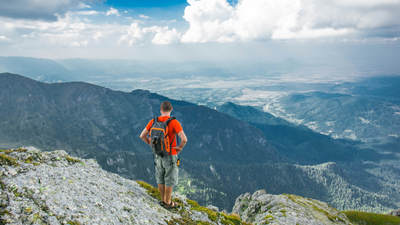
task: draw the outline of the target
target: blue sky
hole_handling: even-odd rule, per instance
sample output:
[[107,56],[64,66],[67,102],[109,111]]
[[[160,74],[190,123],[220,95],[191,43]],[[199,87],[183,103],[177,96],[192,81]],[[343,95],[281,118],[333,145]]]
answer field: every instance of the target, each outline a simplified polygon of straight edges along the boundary
[[[320,46],[336,46],[340,49],[385,45],[399,46],[400,38],[400,0],[334,0],[330,1],[312,0],[212,0],[132,1],[110,0],[106,1],[96,0],[16,0],[10,1],[0,0],[0,55],[18,55],[51,58],[86,57],[105,57],[128,58],[152,60],[153,58],[169,60],[173,58],[167,55],[185,55],[181,58],[194,60],[198,59],[207,60],[219,54],[221,60],[229,58],[241,58],[248,45],[248,49],[276,49],[281,46],[276,52],[266,51],[265,56],[282,55],[280,51],[297,52],[305,46],[316,48]],[[297,57],[288,53],[286,57]]]
[[183,0],[163,0],[159,1],[147,0],[146,1],[140,0],[133,0],[129,1],[119,0],[109,0],[105,3],[108,5],[116,7],[129,8],[161,8],[174,6],[179,5],[187,5],[187,1]]

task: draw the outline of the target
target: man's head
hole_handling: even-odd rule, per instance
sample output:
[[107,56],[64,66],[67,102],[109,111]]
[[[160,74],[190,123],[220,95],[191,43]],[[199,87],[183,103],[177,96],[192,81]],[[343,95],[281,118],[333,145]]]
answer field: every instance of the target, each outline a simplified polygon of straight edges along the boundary
[[160,108],[162,112],[171,112],[173,108],[172,109],[172,104],[168,101],[164,101],[163,103],[162,101]]

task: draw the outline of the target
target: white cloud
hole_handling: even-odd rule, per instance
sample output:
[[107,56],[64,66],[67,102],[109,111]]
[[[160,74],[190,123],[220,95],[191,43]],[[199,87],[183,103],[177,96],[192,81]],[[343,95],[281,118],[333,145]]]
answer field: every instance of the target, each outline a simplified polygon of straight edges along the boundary
[[139,14],[139,17],[142,18],[147,19],[151,17],[141,14]]
[[79,8],[83,9],[86,8],[91,8],[91,6],[86,4],[82,2],[79,2],[78,7]]
[[178,21],[174,19],[175,20],[168,20],[170,21],[164,20],[159,21],[162,23],[174,23]]
[[[371,32],[378,33],[373,35],[393,35],[389,33],[400,33],[400,0],[355,0],[351,1],[341,0],[328,1],[316,0],[240,0],[236,5],[232,6],[225,0],[188,0],[189,6],[186,7],[183,18],[189,22],[190,28],[182,37],[182,42],[223,42],[246,41],[276,39],[302,39],[353,36],[371,36]],[[376,32],[379,29],[387,29],[388,34]]]
[[99,31],[99,32],[96,33],[93,37],[94,40],[98,41],[101,36],[102,38],[103,34],[103,33]]
[[12,43],[13,42],[12,39],[8,38],[5,36],[0,36],[0,42],[5,42]]
[[[132,14],[144,18],[140,20],[134,20],[130,17],[119,17],[120,23],[116,22],[111,24],[99,22],[99,16],[93,17],[93,21],[81,16],[98,15],[102,17],[113,15],[120,16],[118,10],[111,7],[107,12],[100,12],[93,10],[77,10],[78,1],[76,1],[74,11],[68,11],[57,16],[56,20],[38,20],[27,18],[0,17],[0,44],[2,49],[9,48],[22,49],[27,48],[48,49],[60,47],[98,47],[112,47],[120,45],[163,45],[182,42],[247,42],[263,40],[281,40],[302,39],[335,40],[343,42],[369,41],[377,37],[383,43],[399,42],[400,32],[400,14],[396,13],[400,6],[400,0],[383,0],[379,1],[365,0],[356,0],[349,2],[342,0],[325,1],[319,0],[241,0],[235,5],[230,4],[225,0],[188,0],[190,5],[185,8],[184,17],[189,22],[189,29],[182,32],[166,24],[177,22],[176,20],[158,20],[158,25],[146,27],[144,23],[149,16],[141,14]],[[388,30],[392,32],[397,30],[397,35],[385,35]],[[57,4],[72,2],[76,0],[60,0]],[[121,25],[128,20],[130,25]],[[89,7],[80,5],[85,9]],[[49,10],[53,13],[57,11]]]
[[99,13],[98,11],[90,10],[88,11],[83,11],[75,12],[75,14],[80,15],[95,15]]
[[181,37],[181,33],[180,33],[174,28],[171,30],[169,30],[168,26],[164,27],[157,27],[155,35],[152,41],[153,44],[164,45],[173,43],[177,43],[179,42]]
[[79,41],[74,41],[70,43],[70,46],[73,47],[86,47],[88,45],[88,41],[84,41],[78,42]]
[[160,45],[175,43],[179,42],[181,37],[181,33],[180,33],[174,28],[170,31],[168,26],[164,27],[153,26],[151,27],[143,27],[145,28],[140,27],[138,23],[132,23],[130,27],[126,30],[126,34],[122,35],[118,43],[121,44],[126,42],[128,46],[148,44],[150,43]]
[[400,4],[400,0],[350,0],[337,0],[333,1],[338,5],[343,6],[347,6],[366,7],[385,6],[393,6]]
[[117,9],[110,7],[110,9],[106,12],[106,16],[113,15],[120,16],[120,15]]

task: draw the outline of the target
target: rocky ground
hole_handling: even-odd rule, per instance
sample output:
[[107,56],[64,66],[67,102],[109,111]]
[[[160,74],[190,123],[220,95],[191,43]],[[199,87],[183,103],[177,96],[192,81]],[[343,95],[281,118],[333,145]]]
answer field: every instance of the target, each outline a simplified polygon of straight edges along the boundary
[[132,181],[102,170],[95,160],[91,159],[87,160],[71,157],[64,151],[43,152],[32,147],[13,150],[0,150],[0,174],[1,180],[0,205],[1,223],[20,224],[178,224],[196,224],[202,222],[208,224],[230,224],[227,222],[235,220],[235,224],[242,224],[237,217],[221,213],[214,207],[201,207],[196,202],[189,200],[178,194],[174,194],[174,200],[180,203],[180,208],[173,211],[169,211],[158,205],[157,190],[146,183]]
[[217,207],[210,206],[203,207],[181,195],[174,193],[173,198],[179,204],[179,208],[169,211],[158,205],[159,194],[157,189],[143,182],[132,181],[102,170],[95,160],[91,159],[87,160],[71,157],[64,151],[42,152],[37,149],[31,147],[12,150],[0,150],[0,177],[1,181],[0,204],[0,224],[269,224],[351,224],[344,215],[325,203],[292,195],[271,195],[263,191],[257,191],[252,196],[248,193],[239,197],[231,214],[224,212],[219,212]]
[[282,224],[305,225],[341,224],[352,224],[347,218],[345,214],[341,213],[336,209],[323,202],[293,195],[273,195],[269,194],[264,190],[259,190],[252,195],[249,193],[239,196],[236,201],[233,212],[239,215],[243,221],[250,222],[256,224]]

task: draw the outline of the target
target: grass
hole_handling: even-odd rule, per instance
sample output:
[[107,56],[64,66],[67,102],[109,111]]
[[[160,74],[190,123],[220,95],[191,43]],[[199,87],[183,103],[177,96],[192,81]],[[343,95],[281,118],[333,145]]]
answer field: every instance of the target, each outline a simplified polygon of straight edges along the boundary
[[4,210],[0,211],[0,224],[6,224],[9,222],[5,219],[3,219],[3,216],[7,215],[11,215],[9,211],[7,210]]
[[0,165],[17,166],[19,166],[19,164],[18,164],[16,159],[7,155],[3,153],[1,153],[0,156]]
[[351,222],[358,224],[373,225],[396,225],[400,224],[400,217],[389,215],[380,214],[372,213],[357,211],[342,211],[348,218]]
[[[224,213],[216,212],[203,206],[201,206],[195,201],[189,199],[185,199],[190,207],[190,210],[192,210],[206,213],[211,221],[218,222],[216,221],[220,220],[221,224],[228,225],[250,225],[250,223],[246,223],[241,221],[238,215],[234,214],[228,215]],[[178,213],[183,217],[179,219],[173,218],[169,221],[165,221],[169,224],[208,224],[207,222],[199,221],[194,221],[189,217],[187,212],[184,210],[183,203],[180,199],[174,199],[172,200],[180,205],[182,210],[176,211]],[[158,200],[162,200],[158,189],[144,182],[140,181],[136,181],[141,187],[145,189],[148,194],[152,197]]]
[[66,156],[66,160],[71,164],[76,163],[82,163],[80,160],[69,156]]
[[18,148],[20,149],[16,149],[6,150],[0,149],[0,152],[7,154],[9,154],[13,152],[26,152],[27,150],[28,149]]
[[152,185],[148,184],[145,182],[140,181],[136,181],[141,187],[145,189],[148,194],[152,197],[158,200],[161,200],[161,196],[159,192],[158,188],[153,187]]
[[264,218],[266,224],[268,224],[275,218],[271,215],[266,215]]

